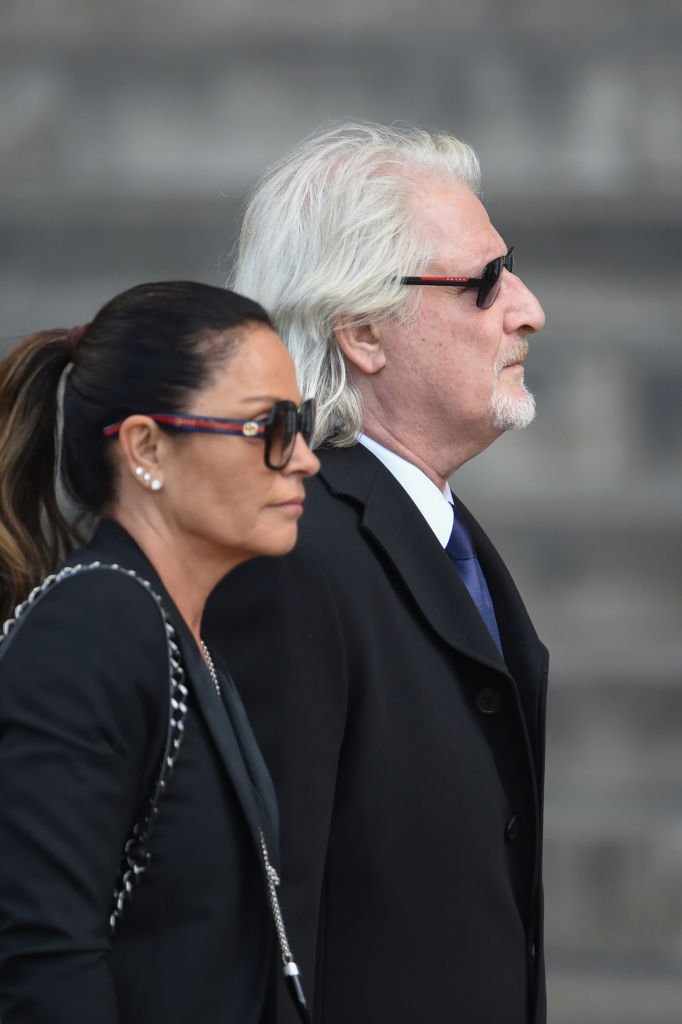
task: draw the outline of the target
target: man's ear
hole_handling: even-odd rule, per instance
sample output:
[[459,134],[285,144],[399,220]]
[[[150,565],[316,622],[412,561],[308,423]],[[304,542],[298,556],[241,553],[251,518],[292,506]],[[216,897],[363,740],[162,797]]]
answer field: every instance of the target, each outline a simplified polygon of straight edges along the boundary
[[386,358],[380,332],[375,324],[359,326],[347,319],[337,318],[334,323],[334,334],[337,342],[345,358],[352,368],[356,368],[363,373],[369,375],[377,373],[385,366]]
[[167,442],[167,437],[154,421],[147,416],[135,414],[128,417],[122,422],[118,435],[120,448],[126,469],[141,482],[148,483],[155,480],[162,480],[164,450]]

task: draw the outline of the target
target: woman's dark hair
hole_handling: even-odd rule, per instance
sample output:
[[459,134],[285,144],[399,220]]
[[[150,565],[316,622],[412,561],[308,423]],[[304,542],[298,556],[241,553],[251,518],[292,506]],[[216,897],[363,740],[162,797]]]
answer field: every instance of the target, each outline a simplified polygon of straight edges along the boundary
[[[58,505],[59,482],[80,511],[98,515],[115,494],[114,461],[107,457],[107,442],[102,428],[137,412],[187,412],[194,394],[210,384],[214,376],[240,344],[240,329],[255,324],[273,325],[260,305],[229,290],[191,282],[162,282],[136,286],[111,299],[82,331],[54,330],[36,333],[22,340],[0,363],[0,622],[47,571],[51,571],[79,538]],[[59,461],[58,392],[64,369],[73,363],[64,381],[61,465]]]

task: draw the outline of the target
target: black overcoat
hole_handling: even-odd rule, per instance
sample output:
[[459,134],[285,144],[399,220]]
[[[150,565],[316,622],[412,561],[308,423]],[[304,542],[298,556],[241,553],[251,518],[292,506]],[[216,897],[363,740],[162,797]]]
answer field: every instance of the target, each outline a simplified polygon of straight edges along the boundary
[[169,710],[168,661],[163,621],[151,597],[135,581],[105,569],[78,573],[44,594],[0,647],[0,1015],[4,1024],[249,1024],[268,1019],[266,992],[274,965],[273,926],[268,909],[258,848],[260,828],[265,832],[273,861],[277,859],[277,812],[271,783],[231,680],[222,678],[222,702],[193,639],[150,563],[125,531],[112,522],[102,522],[91,544],[71,557],[70,563],[118,563],[147,579],[161,598],[178,634],[189,690],[184,740],[149,842],[152,861],[111,940],[108,923],[120,855],[133,823],[147,804],[165,740]]
[[541,911],[541,820],[547,651],[538,639],[512,579],[488,538],[460,502],[492,594],[505,654],[505,664],[451,562],[409,496],[373,454],[359,446],[321,451],[322,473],[310,482],[298,546],[289,556],[245,564],[223,582],[208,603],[204,629],[225,653],[277,788],[281,811],[285,909],[314,1004],[316,1024],[541,1024],[545,1017]]

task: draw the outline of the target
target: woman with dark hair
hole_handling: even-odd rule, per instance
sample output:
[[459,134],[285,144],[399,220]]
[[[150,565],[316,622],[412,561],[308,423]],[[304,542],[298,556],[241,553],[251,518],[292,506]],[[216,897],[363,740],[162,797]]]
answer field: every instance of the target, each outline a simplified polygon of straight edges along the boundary
[[[0,645],[0,1016],[4,1024],[230,1024],[268,1021],[273,1011],[272,969],[277,935],[289,982],[298,984],[276,899],[277,811],[271,784],[231,679],[215,667],[200,634],[204,602],[215,584],[236,565],[255,556],[284,554],[295,544],[304,481],[319,465],[307,445],[313,430],[313,403],[301,403],[291,359],[260,306],[229,291],[193,283],[171,282],[134,287],[109,302],[85,328],[41,332],[20,342],[0,364],[0,622],[7,617]],[[78,511],[100,518],[93,539],[76,551],[77,532],[59,505],[65,494]]]

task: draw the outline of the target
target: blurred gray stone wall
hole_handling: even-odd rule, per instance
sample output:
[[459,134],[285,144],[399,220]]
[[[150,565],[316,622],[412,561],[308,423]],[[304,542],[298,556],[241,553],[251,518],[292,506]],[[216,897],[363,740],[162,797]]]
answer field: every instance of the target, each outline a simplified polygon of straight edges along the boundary
[[223,283],[245,194],[263,168],[317,126],[350,116],[385,122],[403,119],[456,133],[472,143],[482,158],[487,200],[500,231],[517,249],[522,275],[546,305],[548,327],[532,344],[527,377],[538,399],[539,419],[527,432],[506,437],[459,473],[454,485],[485,522],[507,558],[553,658],[547,774],[546,877],[550,1020],[555,1024],[677,1024],[682,1018],[682,375],[680,272],[682,245],[682,16],[672,2],[631,0],[477,0],[348,0],[343,4],[265,0],[3,0],[0,16],[0,289],[2,347],[31,329],[84,322],[114,292],[138,281],[183,276]]

